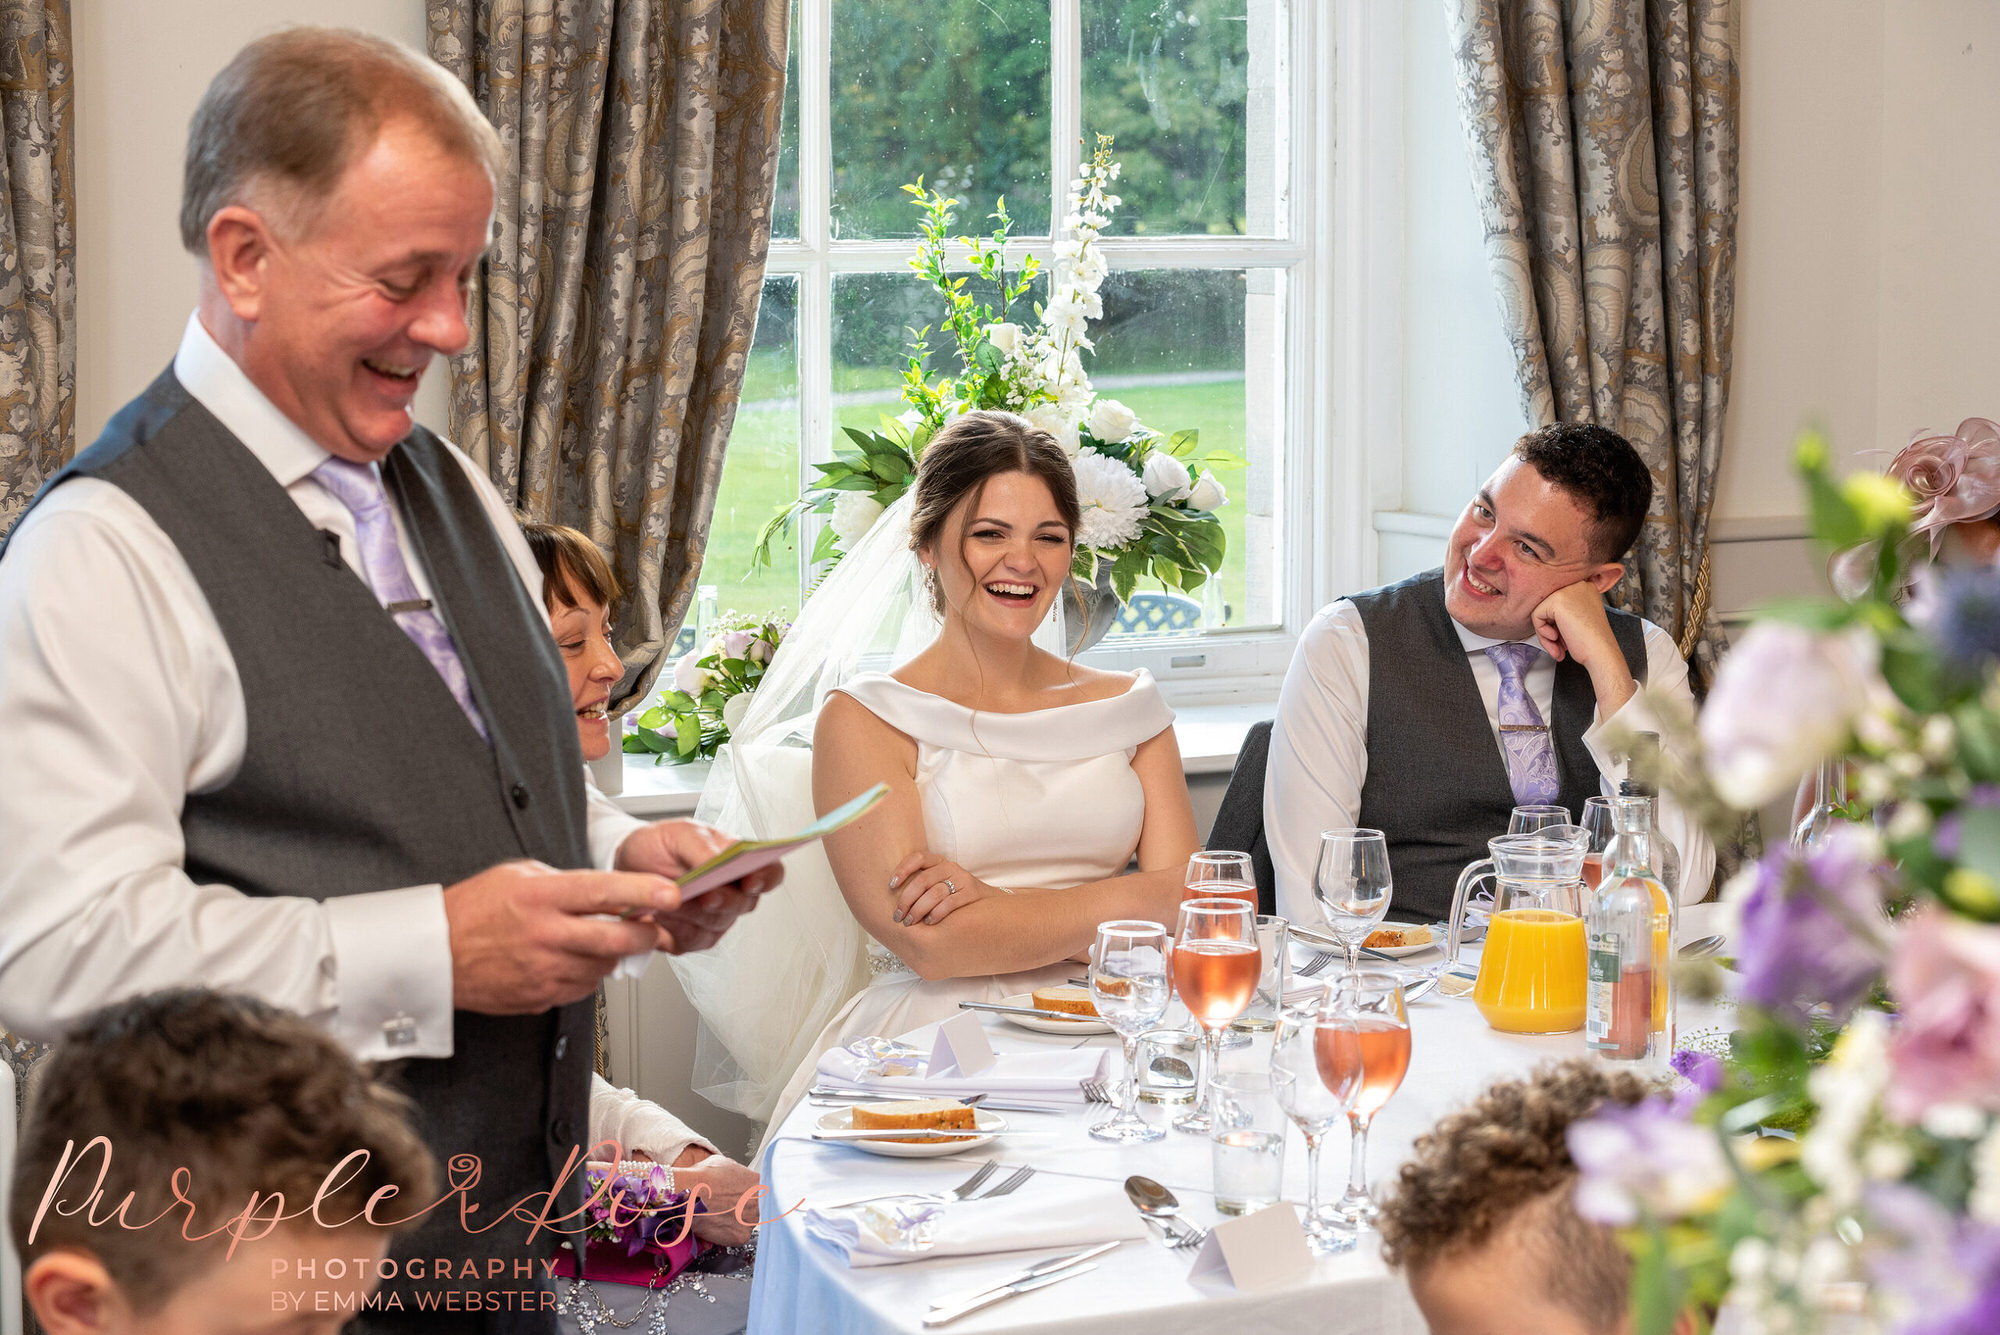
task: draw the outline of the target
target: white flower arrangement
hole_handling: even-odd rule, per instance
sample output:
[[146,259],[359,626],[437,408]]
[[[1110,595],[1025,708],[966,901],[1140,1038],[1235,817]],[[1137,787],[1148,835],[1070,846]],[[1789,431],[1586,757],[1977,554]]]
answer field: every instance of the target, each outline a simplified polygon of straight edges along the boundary
[[1083,518],[1077,538],[1075,574],[1088,585],[1105,562],[1116,596],[1127,599],[1143,576],[1184,591],[1196,590],[1220,569],[1227,546],[1216,510],[1227,502],[1227,491],[1212,469],[1243,461],[1220,451],[1196,459],[1197,431],[1163,433],[1146,426],[1126,404],[1096,395],[1081,354],[1095,350],[1088,329],[1104,313],[1100,289],[1109,271],[1098,240],[1121,201],[1109,188],[1121,173],[1108,136],[1099,136],[1097,151],[1072,184],[1069,211],[1049,269],[1049,295],[1031,326],[1008,320],[1009,307],[1029,292],[1042,269],[1032,256],[1010,274],[1005,253],[1010,224],[1003,202],[997,204],[991,238],[956,237],[969,251],[973,275],[995,285],[998,309],[967,295],[968,277],[949,269],[947,240],[958,202],[916,184],[904,187],[924,212],[921,244],[909,264],[938,290],[947,308],[939,329],[954,336],[960,361],[959,374],[932,382],[926,377],[929,328],[915,335],[903,382],[906,411],[869,432],[846,428],[851,445],[837,447],[834,461],[815,465],[822,476],[767,524],[751,564],[769,564],[771,540],[808,511],[831,516],[812,553],[813,561],[838,560],[914,482],[917,461],[930,437],[953,417],[976,408],[1013,410],[1056,440],[1075,467]]

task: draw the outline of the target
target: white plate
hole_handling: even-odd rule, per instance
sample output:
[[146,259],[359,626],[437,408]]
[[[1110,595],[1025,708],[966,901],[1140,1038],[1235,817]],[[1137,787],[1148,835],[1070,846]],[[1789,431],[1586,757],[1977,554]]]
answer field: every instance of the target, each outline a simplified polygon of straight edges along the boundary
[[[1394,947],[1370,946],[1366,949],[1391,958],[1402,958],[1435,948],[1439,945],[1442,928],[1434,923],[1431,927],[1431,939],[1423,944],[1409,945]],[[1377,928],[1398,928],[1407,929],[1420,925],[1412,923],[1393,921],[1383,921]]]
[[[1020,1015],[1003,1012],[988,1012],[1021,1028],[1040,1033],[1086,1035],[1112,1033],[1112,1028],[1100,1018],[1080,1017],[1076,1020],[1056,1020],[1030,1015]],[[1030,1008],[1034,1006],[1032,993],[1003,997],[998,1004]]]
[[[883,1140],[857,1140],[834,1142],[886,1157],[907,1158],[931,1158],[948,1157],[968,1149],[992,1143],[993,1137],[988,1135],[962,1136],[939,1142]],[[819,1131],[853,1131],[851,1107],[826,1112],[814,1124]],[[998,1114],[975,1107],[975,1125],[978,1131],[990,1133],[1006,1130],[1006,1123]]]

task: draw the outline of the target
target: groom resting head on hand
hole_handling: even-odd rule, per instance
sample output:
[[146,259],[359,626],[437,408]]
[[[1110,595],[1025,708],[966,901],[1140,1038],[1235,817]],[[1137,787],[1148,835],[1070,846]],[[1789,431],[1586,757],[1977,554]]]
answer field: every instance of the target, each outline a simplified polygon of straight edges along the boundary
[[[1308,625],[1287,674],[1273,734],[1265,794],[1265,828],[1276,874],[1279,912],[1297,921],[1318,922],[1311,888],[1321,830],[1357,826],[1385,831],[1394,883],[1392,918],[1437,922],[1449,913],[1456,876],[1506,828],[1515,805],[1561,804],[1578,820],[1587,796],[1616,791],[1625,763],[1604,744],[1603,723],[1626,708],[1641,684],[1686,697],[1686,666],[1664,630],[1605,604],[1652,505],[1653,478],[1633,447],[1615,432],[1592,425],[1556,424],[1523,436],[1461,513],[1447,540],[1443,567],[1330,604]],[[1662,803],[1660,825],[1684,859],[1683,896],[1706,883],[1713,856],[1705,836]]]

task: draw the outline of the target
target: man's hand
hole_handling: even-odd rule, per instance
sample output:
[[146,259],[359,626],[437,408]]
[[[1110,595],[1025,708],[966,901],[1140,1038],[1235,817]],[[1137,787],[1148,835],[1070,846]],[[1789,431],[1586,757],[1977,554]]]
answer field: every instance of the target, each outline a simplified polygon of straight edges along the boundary
[[1532,613],[1534,630],[1545,649],[1559,662],[1571,657],[1590,674],[1600,719],[1608,718],[1636,693],[1637,688],[1606,615],[1602,594],[1588,581],[1569,585],[1549,595]]
[[657,875],[619,871],[559,871],[537,861],[503,863],[448,887],[443,892],[453,970],[453,1007],[488,1014],[533,1014],[589,996],[622,956],[651,949],[658,931],[648,922],[608,920],[595,915],[639,915],[679,906],[677,887]]
[[[651,916],[657,930],[651,948],[674,955],[710,948],[737,918],[754,907],[758,897],[782,882],[782,867],[774,864],[749,875],[730,886],[715,889],[681,906],[676,890],[674,904],[657,909]],[[676,879],[734,843],[730,836],[708,825],[690,821],[653,822],[633,832],[619,847],[615,861],[620,870],[650,873]]]

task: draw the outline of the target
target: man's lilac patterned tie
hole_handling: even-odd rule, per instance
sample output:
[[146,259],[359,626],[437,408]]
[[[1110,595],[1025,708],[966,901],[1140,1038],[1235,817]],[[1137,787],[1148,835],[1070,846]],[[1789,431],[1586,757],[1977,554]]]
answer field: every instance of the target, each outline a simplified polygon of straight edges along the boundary
[[386,493],[374,466],[331,457],[316,468],[312,476],[343,503],[354,516],[361,559],[370,588],[408,638],[430,662],[483,740],[490,738],[470,691],[465,671],[450,634],[435,611],[418,594],[398,543]]
[[1498,713],[1503,750],[1516,803],[1520,805],[1554,804],[1561,790],[1550,733],[1524,684],[1527,667],[1543,652],[1538,645],[1515,642],[1491,646],[1483,650],[1499,669]]

